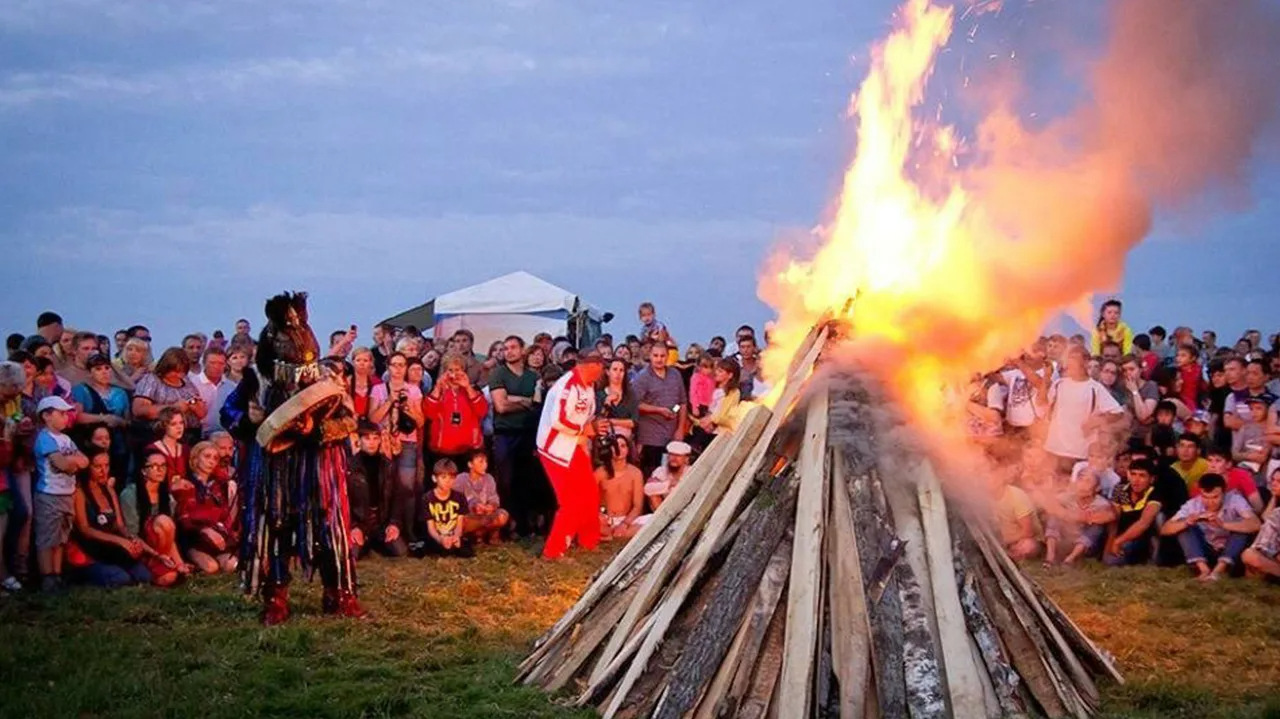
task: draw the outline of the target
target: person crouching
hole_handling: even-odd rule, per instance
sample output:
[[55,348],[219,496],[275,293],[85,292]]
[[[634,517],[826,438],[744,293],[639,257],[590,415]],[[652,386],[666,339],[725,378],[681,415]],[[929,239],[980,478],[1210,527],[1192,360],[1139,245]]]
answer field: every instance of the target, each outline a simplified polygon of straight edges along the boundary
[[409,548],[401,532],[399,516],[404,516],[395,505],[407,499],[396,491],[397,471],[394,456],[386,448],[381,427],[366,419],[361,419],[358,426],[358,447],[349,464],[348,491],[352,526],[350,534],[353,548],[359,558],[366,557],[371,550],[384,556],[398,558],[408,556]]
[[425,497],[428,537],[425,547],[426,554],[469,558],[474,556],[474,551],[465,536],[464,527],[465,518],[469,511],[466,497],[453,488],[458,474],[456,464],[450,459],[441,459],[436,462],[433,468],[434,489]]
[[455,488],[464,495],[468,506],[468,512],[464,521],[464,533],[468,537],[494,545],[500,543],[502,530],[509,524],[509,513],[499,507],[500,500],[494,477],[488,473],[488,458],[484,450],[477,449],[471,452],[467,464],[467,472],[458,476],[455,482]]
[[1246,499],[1237,492],[1226,490],[1226,481],[1221,475],[1209,473],[1199,477],[1199,495],[1187,501],[1172,519],[1164,523],[1160,531],[1164,536],[1177,536],[1188,564],[1195,569],[1197,579],[1204,581],[1217,580],[1238,568],[1241,556],[1261,527],[1260,520]]

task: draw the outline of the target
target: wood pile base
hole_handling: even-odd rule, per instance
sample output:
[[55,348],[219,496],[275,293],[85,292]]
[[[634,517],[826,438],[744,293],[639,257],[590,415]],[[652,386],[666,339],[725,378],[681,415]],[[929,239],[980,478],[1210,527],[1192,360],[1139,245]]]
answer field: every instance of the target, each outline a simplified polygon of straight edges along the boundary
[[775,411],[754,407],[734,433],[719,436],[653,518],[595,578],[574,607],[539,641],[521,666],[518,681],[550,691],[571,691],[577,705],[595,707],[606,717],[946,717],[1093,716],[1099,705],[1098,681],[1123,681],[1113,664],[1008,556],[990,530],[949,503],[927,459],[912,456],[882,438],[885,430],[867,388],[852,374],[813,373],[829,330],[818,326],[801,349]]

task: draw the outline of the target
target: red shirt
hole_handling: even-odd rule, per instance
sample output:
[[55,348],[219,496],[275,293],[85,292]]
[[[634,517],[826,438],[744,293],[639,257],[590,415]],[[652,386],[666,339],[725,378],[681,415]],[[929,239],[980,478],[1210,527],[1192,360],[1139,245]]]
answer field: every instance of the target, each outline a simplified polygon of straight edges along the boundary
[[175,455],[171,455],[162,441],[157,440],[150,445],[151,449],[156,449],[165,457],[167,465],[166,476],[166,484],[171,484],[178,479],[187,478],[187,465],[189,453],[189,448],[183,444],[179,444],[179,452]]
[[188,534],[194,534],[207,527],[211,527],[221,522],[225,527],[231,523],[232,512],[227,493],[227,485],[213,478],[202,484],[194,476],[185,483],[181,483],[170,488],[176,504],[175,519],[181,531]]
[[369,397],[372,392],[374,387],[382,383],[380,378],[373,376],[369,376],[365,394],[361,394],[355,388],[353,383],[352,398],[356,416],[362,418],[367,418],[370,407]]
[[[1243,497],[1247,498],[1258,491],[1257,487],[1250,473],[1246,470],[1235,466],[1225,475],[1226,490],[1239,492]],[[1189,496],[1196,497],[1201,493],[1198,484],[1192,485]]]
[[476,398],[469,400],[466,392],[453,389],[444,389],[436,397],[434,392],[424,399],[424,415],[428,423],[427,444],[430,450],[438,454],[458,454],[483,447],[483,421],[488,411],[488,402],[480,390],[473,390]]
[[1200,363],[1193,362],[1178,368],[1183,383],[1180,398],[1187,407],[1194,412],[1199,406],[1199,397],[1206,389],[1206,384],[1203,378]]
[[1159,357],[1153,352],[1144,352],[1141,357],[1142,378],[1150,380],[1155,370],[1159,365]]

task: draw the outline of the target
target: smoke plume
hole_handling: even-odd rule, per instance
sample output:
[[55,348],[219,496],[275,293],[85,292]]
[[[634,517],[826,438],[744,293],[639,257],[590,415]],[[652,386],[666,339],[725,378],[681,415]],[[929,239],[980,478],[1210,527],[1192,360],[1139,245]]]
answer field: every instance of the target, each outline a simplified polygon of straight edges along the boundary
[[974,93],[986,106],[951,174],[938,173],[937,154],[951,156],[957,138],[920,104],[933,61],[950,34],[953,12],[924,0],[906,0],[897,31],[873,50],[871,67],[853,105],[858,125],[858,146],[832,219],[814,233],[821,248],[802,259],[785,252],[766,267],[759,294],[780,313],[765,370],[777,378],[809,326],[825,311],[835,310],[856,295],[851,321],[855,353],[931,433],[953,435],[963,425],[941,388],[963,386],[974,372],[993,370],[1030,343],[1049,319],[1065,308],[1087,307],[1092,294],[1118,288],[1128,252],[1149,234],[1156,213],[1200,211],[1246,197],[1253,161],[1276,125],[1280,69],[1280,4],[1270,0],[1240,0],[1228,4],[1194,0],[1112,0],[1106,4],[1106,38],[1087,67],[1080,100],[1052,120],[1028,122],[1012,108],[1019,95],[1002,77],[1003,97]]

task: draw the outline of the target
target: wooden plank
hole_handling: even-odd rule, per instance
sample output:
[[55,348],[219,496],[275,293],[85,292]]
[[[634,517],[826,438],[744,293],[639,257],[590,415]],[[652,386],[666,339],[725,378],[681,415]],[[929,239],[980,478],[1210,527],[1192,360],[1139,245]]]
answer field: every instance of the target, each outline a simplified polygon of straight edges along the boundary
[[832,650],[835,672],[839,682],[840,716],[846,719],[861,719],[872,716],[865,713],[865,697],[872,682],[870,636],[864,587],[853,520],[853,512],[845,485],[843,458],[835,452],[832,461],[831,540],[828,551],[829,585],[832,619]]
[[714,610],[690,634],[672,671],[673,677],[669,690],[655,710],[653,719],[671,719],[684,715],[697,704],[698,699],[724,660],[731,641],[741,625],[753,597],[758,594],[762,578],[777,548],[793,525],[798,482],[790,472],[771,479],[740,516],[748,519],[742,526],[742,533],[733,545],[718,572],[719,582],[709,601]]
[[668,497],[640,530],[596,576],[573,607],[567,612],[535,643],[533,652],[519,666],[523,672],[540,661],[550,645],[559,639],[592,609],[599,600],[630,567],[635,559],[643,554],[654,540],[677,518],[703,487],[702,479],[723,455],[743,446],[752,446],[768,419],[769,411],[760,407],[746,412],[735,432],[718,434],[698,461],[689,470],[689,474]]
[[[973,578],[972,583],[999,634],[1000,641],[1006,649],[1009,663],[1028,691],[1031,698],[1043,714],[1052,717],[1064,716],[1067,712],[1066,703],[1044,656],[1017,616],[1013,604],[1007,599],[991,567],[987,565],[975,541],[969,541],[967,563]],[[993,671],[993,678],[999,676]]]
[[651,718],[656,704],[669,688],[673,673],[670,668],[675,665],[693,629],[706,621],[708,615],[709,597],[714,594],[724,575],[721,567],[700,580],[668,628],[666,636],[639,679],[631,688],[625,704],[625,716]]
[[1070,713],[1081,719],[1086,719],[1092,713],[1079,694],[1068,673],[1062,666],[1049,645],[1044,626],[1037,619],[1032,609],[1002,570],[999,556],[1006,556],[1003,547],[992,541],[982,528],[971,527],[971,535],[984,559],[996,586],[1011,609],[1017,625],[1021,627],[1032,644],[1035,655],[1044,666],[1057,696],[1063,705],[1063,714]]
[[790,569],[791,540],[784,538],[771,557],[756,593],[726,658],[721,664],[715,678],[702,698],[695,714],[696,719],[712,719],[738,704],[745,691],[771,622],[785,590]]
[[951,528],[953,560],[965,624],[972,639],[974,648],[987,670],[983,676],[990,682],[995,695],[996,709],[993,715],[1020,719],[1028,714],[1018,689],[1026,689],[1017,673],[1011,667],[993,615],[988,609],[977,586],[977,575],[970,563],[970,556],[977,554],[964,527],[954,515],[948,515],[948,523]]
[[[618,594],[603,601],[596,612],[582,625],[582,631],[575,635],[568,656],[556,666],[543,686],[546,691],[557,692],[567,686],[609,633],[613,631],[627,604],[625,595]],[[535,675],[531,675],[530,679],[534,680]]]
[[611,665],[607,669],[604,677],[600,683],[583,691],[575,702],[575,706],[585,706],[593,702],[607,689],[618,674],[639,647],[644,637],[652,627],[655,617],[650,614],[641,625],[631,636]]
[[[1043,630],[1052,642],[1060,658],[1070,673],[1076,689],[1091,708],[1096,708],[1100,701],[1100,695],[1093,678],[1083,666],[1073,647],[1065,639],[1054,622],[1050,618],[1032,588],[1028,579],[1006,553],[1001,549],[992,552],[1008,577],[1039,620]],[[987,535],[986,541],[989,547],[998,547],[994,539]]]
[[896,533],[905,543],[904,560],[896,569],[902,612],[902,631],[905,681],[908,688],[906,697],[908,708],[913,719],[946,719],[948,692],[942,667],[925,546],[916,493],[905,464],[901,462],[887,463],[885,478],[880,485],[891,515]]
[[823,574],[822,552],[829,488],[827,440],[829,398],[825,385],[811,394],[806,415],[805,434],[797,465],[799,484],[793,539],[792,567],[789,584],[784,654],[778,699],[778,711],[781,716],[794,717],[809,716],[813,702],[812,691],[820,625],[819,608]]
[[783,642],[785,630],[785,612],[775,612],[766,635],[764,645],[759,660],[750,675],[749,690],[736,714],[739,719],[763,719],[768,715],[771,702],[777,687],[783,661]]
[[897,584],[898,572],[892,562],[895,534],[875,488],[879,453],[875,409],[871,406],[869,395],[857,376],[841,374],[832,377],[831,421],[830,444],[842,458],[846,491],[854,514],[853,522],[860,566],[866,594],[866,611],[870,632],[875,702],[873,716],[906,716],[908,712],[904,668],[902,607]]
[[1028,578],[1031,587],[1046,612],[1064,633],[1071,644],[1090,664],[1093,670],[1100,675],[1107,676],[1119,684],[1124,684],[1124,679],[1112,659],[1085,634],[1074,621],[1069,618],[1037,582]]
[[[619,693],[604,712],[605,719],[611,719],[640,675],[665,635],[667,628],[700,575],[711,555],[712,550],[737,513],[744,496],[757,482],[757,472],[762,474],[760,481],[769,476],[769,467],[765,466],[770,453],[771,442],[785,418],[785,411],[800,394],[802,383],[788,380],[778,406],[780,411],[770,417],[769,423],[708,521],[692,552],[686,560],[668,596],[658,608],[658,619],[625,676],[621,680]],[[801,367],[811,366],[815,362],[823,347],[828,330],[823,327]]]
[[[632,602],[618,624],[618,631],[612,635],[602,651],[590,676],[590,684],[597,683],[641,618],[650,612],[675,571],[702,530],[708,517],[722,502],[723,497],[745,459],[750,457],[760,442],[767,442],[773,437],[768,428],[777,426],[771,416],[763,431],[767,436],[757,435],[756,444],[750,446],[743,442],[736,444],[732,451],[723,454],[702,479],[702,489],[681,515],[675,531],[654,561],[645,578],[632,593]],[[755,432],[743,433],[743,440]]]
[[979,717],[986,714],[983,685],[966,630],[953,561],[951,539],[947,521],[947,509],[941,486],[930,462],[926,458],[919,466],[916,473],[918,502],[924,538],[937,629],[953,715],[961,717]]

